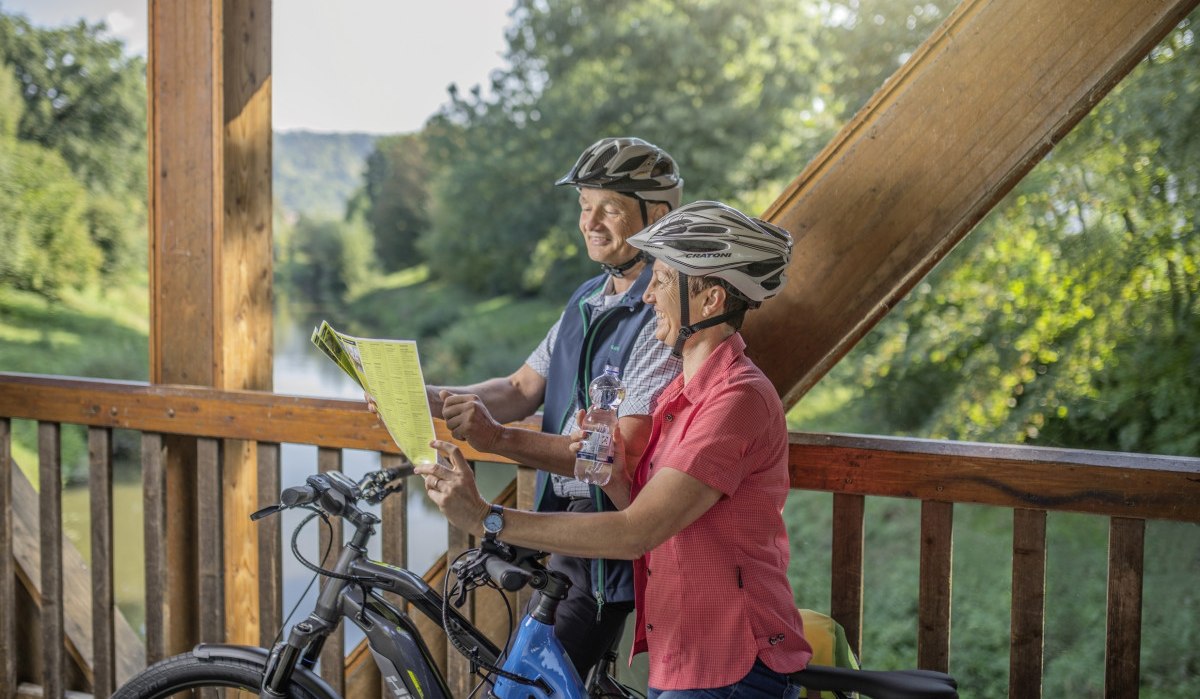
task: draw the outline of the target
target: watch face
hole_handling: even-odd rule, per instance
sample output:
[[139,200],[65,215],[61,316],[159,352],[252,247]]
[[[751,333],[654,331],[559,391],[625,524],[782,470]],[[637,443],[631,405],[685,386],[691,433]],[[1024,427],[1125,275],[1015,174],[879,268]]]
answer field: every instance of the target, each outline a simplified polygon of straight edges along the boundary
[[483,524],[485,531],[494,534],[500,532],[503,526],[503,518],[499,513],[491,512],[484,519]]

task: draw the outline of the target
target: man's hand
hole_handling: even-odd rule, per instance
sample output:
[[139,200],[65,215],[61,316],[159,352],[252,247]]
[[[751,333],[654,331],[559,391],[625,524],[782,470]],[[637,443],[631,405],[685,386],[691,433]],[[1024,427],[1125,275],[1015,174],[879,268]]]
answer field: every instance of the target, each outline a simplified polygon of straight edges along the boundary
[[448,391],[441,391],[440,396],[442,403],[442,415],[455,440],[465,441],[478,451],[493,452],[496,443],[506,428],[494,419],[480,398],[473,394],[452,394]]

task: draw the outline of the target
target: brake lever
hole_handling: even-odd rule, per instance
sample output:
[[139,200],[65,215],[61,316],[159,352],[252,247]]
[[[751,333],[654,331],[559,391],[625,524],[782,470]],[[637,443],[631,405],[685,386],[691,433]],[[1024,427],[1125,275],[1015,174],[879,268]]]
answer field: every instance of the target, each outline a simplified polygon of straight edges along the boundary
[[281,504],[275,504],[263,508],[251,514],[250,518],[253,521],[257,521],[275,514],[285,509]]

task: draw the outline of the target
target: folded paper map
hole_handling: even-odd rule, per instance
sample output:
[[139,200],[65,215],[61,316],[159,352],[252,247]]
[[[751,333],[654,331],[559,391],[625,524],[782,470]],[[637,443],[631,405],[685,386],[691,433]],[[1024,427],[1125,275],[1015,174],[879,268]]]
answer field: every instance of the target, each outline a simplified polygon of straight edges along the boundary
[[359,338],[340,333],[323,320],[312,334],[311,341],[375,400],[379,415],[396,444],[412,463],[433,463],[437,454],[428,444],[435,436],[431,414],[427,402],[424,383],[415,341]]

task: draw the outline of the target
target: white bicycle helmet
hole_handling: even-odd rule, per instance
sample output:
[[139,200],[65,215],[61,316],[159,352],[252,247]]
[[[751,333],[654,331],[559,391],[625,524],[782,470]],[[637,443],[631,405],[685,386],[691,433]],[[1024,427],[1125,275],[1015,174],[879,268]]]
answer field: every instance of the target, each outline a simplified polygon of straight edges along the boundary
[[786,272],[792,248],[792,239],[787,231],[770,223],[750,217],[727,205],[712,201],[697,201],[681,207],[627,240],[629,244],[646,252],[685,275],[700,277],[708,276],[723,279],[753,306],[777,294],[786,282]]
[[744,309],[727,312],[693,324],[689,324],[689,296],[688,277],[711,277],[723,280],[732,294],[743,298],[751,309],[780,292],[787,278],[786,272],[792,248],[792,237],[784,229],[743,213],[722,203],[711,201],[697,201],[681,207],[628,239],[629,244],[665,263],[679,272],[680,328],[672,353],[679,357],[687,339],[697,331],[717,325],[741,313]]
[[569,172],[557,181],[555,185],[565,185],[613,190],[632,196],[642,202],[665,203],[672,211],[680,205],[683,183],[674,160],[666,151],[639,138],[628,137],[618,138],[603,138],[585,149]]

